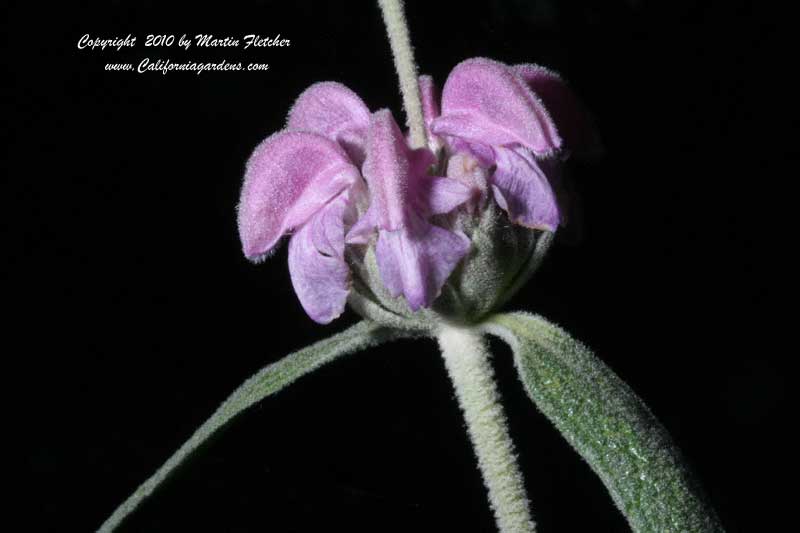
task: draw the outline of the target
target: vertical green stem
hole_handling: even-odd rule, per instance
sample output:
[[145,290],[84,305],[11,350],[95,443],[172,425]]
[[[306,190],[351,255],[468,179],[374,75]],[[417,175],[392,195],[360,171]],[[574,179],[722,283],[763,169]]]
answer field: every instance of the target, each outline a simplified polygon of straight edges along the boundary
[[415,64],[402,0],[378,0],[389,39],[396,69],[399,78],[400,86],[410,134],[410,143],[412,148],[421,148],[427,146],[425,125],[418,82],[417,68]]
[[490,355],[485,342],[479,333],[469,329],[446,327],[439,332],[438,339],[447,370],[454,386],[458,400],[466,421],[468,430],[499,529],[503,533],[531,533],[536,530],[529,511],[529,503],[517,462],[489,359]]

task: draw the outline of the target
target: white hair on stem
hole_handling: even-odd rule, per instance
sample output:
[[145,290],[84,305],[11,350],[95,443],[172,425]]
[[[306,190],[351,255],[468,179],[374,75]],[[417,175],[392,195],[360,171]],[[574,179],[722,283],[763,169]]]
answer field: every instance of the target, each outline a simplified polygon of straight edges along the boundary
[[448,373],[453,383],[459,404],[463,412],[467,427],[495,516],[500,533],[533,533],[536,529],[529,510],[529,502],[514,451],[493,373],[485,340],[478,331],[452,326],[445,326],[439,331],[438,340]]
[[412,148],[421,148],[427,146],[427,140],[416,66],[412,49],[402,0],[378,0],[389,39],[396,70],[398,75],[408,127],[410,131],[410,143]]

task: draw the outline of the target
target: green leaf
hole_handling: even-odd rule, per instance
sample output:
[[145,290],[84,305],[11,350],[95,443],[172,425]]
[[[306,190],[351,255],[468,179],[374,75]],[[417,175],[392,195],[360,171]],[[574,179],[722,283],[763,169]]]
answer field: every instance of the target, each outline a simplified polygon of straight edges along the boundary
[[724,531],[718,518],[708,503],[679,451],[663,427],[639,397],[608,367],[585,347],[559,328],[536,316],[524,313],[515,313],[494,316],[488,320],[485,329],[507,341],[512,348],[517,369],[529,396],[603,481],[615,503],[625,516],[634,532],[680,532],[703,533]]
[[391,330],[365,320],[336,335],[293,353],[273,364],[267,366],[243,383],[190,438],[105,521],[100,528],[100,532],[111,532],[147,498],[170,474],[177,467],[211,436],[233,418],[265,397],[282,389],[304,375],[343,355],[357,351],[394,339],[411,336],[408,332]]

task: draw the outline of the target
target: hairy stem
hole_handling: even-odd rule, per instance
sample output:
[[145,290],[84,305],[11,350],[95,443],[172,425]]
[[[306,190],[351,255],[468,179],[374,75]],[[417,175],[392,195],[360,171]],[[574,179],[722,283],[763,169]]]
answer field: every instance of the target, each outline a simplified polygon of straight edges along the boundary
[[469,435],[473,445],[499,530],[503,533],[530,533],[536,530],[529,511],[529,503],[517,462],[489,359],[490,355],[484,340],[479,333],[469,329],[446,327],[439,332],[438,339],[447,370],[454,385],[457,397],[466,421]]
[[407,118],[407,125],[410,131],[410,143],[412,148],[421,148],[427,146],[427,140],[416,66],[414,59],[402,0],[378,0],[389,39],[396,69],[399,79],[403,102]]

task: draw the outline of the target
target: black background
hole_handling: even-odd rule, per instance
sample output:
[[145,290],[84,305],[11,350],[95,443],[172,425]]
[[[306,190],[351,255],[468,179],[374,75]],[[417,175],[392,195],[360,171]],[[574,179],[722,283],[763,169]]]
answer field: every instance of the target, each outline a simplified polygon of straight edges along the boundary
[[[38,5],[10,9],[11,124],[8,139],[10,192],[2,198],[15,249],[7,254],[10,314],[7,358],[24,366],[6,374],[19,388],[9,410],[22,416],[19,432],[26,481],[20,494],[31,530],[91,531],[174,451],[237,385],[262,366],[357,321],[351,311],[327,327],[316,325],[303,313],[290,285],[284,249],[263,265],[252,266],[241,256],[234,216],[245,160],[258,141],[282,127],[289,105],[314,81],[337,80],[357,91],[373,110],[388,106],[401,118],[400,98],[378,8],[370,2],[267,2],[206,8],[139,1],[53,8]],[[562,234],[541,271],[508,308],[539,312],[587,343],[645,399],[691,461],[730,532],[779,530],[783,497],[776,483],[786,462],[777,425],[785,423],[791,378],[783,366],[790,353],[772,333],[777,240],[770,229],[784,165],[768,120],[785,121],[770,61],[778,47],[777,16],[742,2],[565,2],[513,0],[472,5],[449,1],[409,3],[408,15],[419,66],[441,84],[454,64],[473,55],[548,65],[565,75],[595,115],[608,152],[602,160],[572,163],[575,199],[582,207],[581,219]],[[444,368],[432,341],[406,341],[340,360],[253,408],[211,443],[127,523],[125,531],[493,531],[493,522]],[[625,523],[597,478],[530,403],[516,379],[508,348],[496,342],[496,367],[540,531],[626,531]],[[268,62],[270,72],[137,74],[103,72],[106,63],[145,58]],[[144,49],[146,34],[256,34],[291,38],[290,49]],[[77,50],[77,40],[83,36],[138,36],[137,48],[120,52]]]

